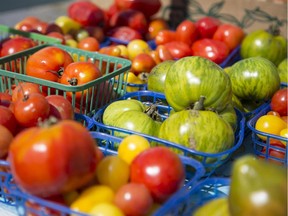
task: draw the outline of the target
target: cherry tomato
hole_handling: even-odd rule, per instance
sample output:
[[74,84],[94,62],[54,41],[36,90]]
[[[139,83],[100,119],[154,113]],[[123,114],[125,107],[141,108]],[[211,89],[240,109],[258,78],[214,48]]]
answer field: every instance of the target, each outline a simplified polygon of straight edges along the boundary
[[280,90],[276,91],[272,97],[270,105],[271,106],[271,110],[278,112],[280,115],[281,116],[287,116],[288,102],[288,88],[284,88],[282,89],[278,89]]
[[115,191],[117,191],[120,187],[128,182],[130,173],[129,169],[129,165],[123,160],[119,157],[115,155],[109,155],[102,159],[98,165],[96,171],[96,175],[98,180],[100,184],[106,185],[113,189]]
[[132,135],[130,135],[124,138],[119,145],[118,150],[118,156],[122,159],[128,164],[130,165],[134,158],[143,151],[149,148],[150,148],[150,144],[148,140],[142,136],[141,136],[134,134]]
[[182,187],[185,179],[185,172],[184,167],[178,155],[168,148],[160,146],[162,147],[156,147],[150,148],[140,153],[132,162],[130,166],[130,176],[131,182],[144,184],[150,191],[154,200],[157,202],[161,203],[166,200],[181,187]]
[[145,53],[149,54],[151,50],[148,43],[143,40],[137,39],[130,41],[127,46],[127,47],[129,58],[132,61],[137,55],[141,53]]
[[231,24],[221,24],[217,29],[212,38],[215,40],[218,40],[223,42],[228,46],[230,51],[234,50],[236,47],[240,45],[242,41],[245,36],[245,33],[243,29],[235,25]]
[[151,20],[148,25],[148,33],[147,38],[150,40],[155,39],[155,38],[159,31],[166,29],[170,29],[169,28],[167,21],[161,18],[156,18],[152,20]]
[[18,124],[24,127],[29,127],[36,126],[41,122],[48,118],[50,109],[50,108],[49,104],[44,95],[37,93],[31,93],[31,94],[23,96],[23,99],[18,99],[14,104],[14,114]]
[[212,38],[214,34],[218,28],[221,24],[220,20],[217,19],[212,17],[204,17],[198,20],[197,20],[195,24],[198,32],[199,32],[200,38]]
[[81,39],[78,43],[78,48],[83,50],[90,51],[98,51],[100,47],[100,44],[98,40],[94,37],[88,37]]
[[146,216],[153,204],[153,200],[149,190],[148,190],[144,184],[132,183],[128,183],[119,188],[119,189],[115,195],[114,202],[125,214],[125,215],[134,216]]
[[280,114],[278,112],[274,111],[269,111],[265,114],[268,115],[272,115],[280,117]]
[[165,30],[160,30],[157,34],[155,38],[155,41],[156,45],[162,45],[175,40],[176,38],[176,32],[168,29],[163,29]]
[[193,42],[197,39],[198,35],[197,29],[195,23],[190,20],[188,20],[186,19],[179,24],[176,29],[176,40],[179,41],[183,42],[191,46]]
[[[262,132],[279,136],[281,130],[287,127],[287,126],[286,122],[281,119],[280,117],[272,115],[263,115],[257,120],[255,125],[255,129]],[[265,136],[257,134],[257,136],[261,139],[265,141],[268,138]]]
[[17,135],[13,140],[10,146],[8,156],[12,174],[15,181],[19,187],[31,194],[43,197],[48,197],[77,189],[82,187],[92,180],[94,176],[98,160],[96,157],[95,147],[97,144],[87,129],[77,122],[73,120],[62,120],[52,125],[43,127],[32,127],[24,130]]
[[156,62],[154,60],[151,56],[150,54],[146,53],[141,53],[136,56],[135,57],[132,61],[131,70],[135,75],[137,75],[143,72],[150,73],[151,69],[156,66]]
[[192,54],[192,52],[190,48],[186,43],[179,41],[172,41],[165,44],[164,45],[169,51],[173,57],[175,59],[179,59],[187,56],[191,56]]
[[204,38],[206,39],[201,39],[194,42],[191,49],[192,49],[192,55],[195,56],[200,56],[208,59],[218,64],[222,63],[228,56],[229,54],[229,49],[227,45],[224,42],[218,41],[212,39]]
[[[278,140],[275,142],[274,140],[274,142],[270,140],[270,147],[268,152],[266,149],[266,147],[264,147],[261,152],[262,153],[266,155],[264,156],[260,155],[259,158],[263,159],[268,158],[268,162],[269,161],[278,165],[282,165],[285,164],[281,161],[285,160],[285,147],[281,142],[277,142]],[[274,148],[277,147],[284,149],[283,150],[279,150]]]
[[136,30],[132,29],[131,27],[125,26],[119,26],[121,27],[116,27],[107,32],[108,37],[109,36],[117,39],[124,42],[129,42],[136,39],[143,39],[142,35]]
[[96,205],[103,202],[113,202],[115,195],[114,191],[109,187],[105,185],[94,185],[84,189],[78,197],[74,200],[70,206],[71,209],[77,211],[85,213],[89,213],[95,205]]
[[125,216],[125,215],[115,204],[108,202],[103,202],[94,206],[90,212],[89,211],[89,215],[94,216]]
[[158,45],[156,48],[156,52],[158,52],[159,57],[161,61],[172,60],[174,59],[172,55],[167,47],[163,45]]

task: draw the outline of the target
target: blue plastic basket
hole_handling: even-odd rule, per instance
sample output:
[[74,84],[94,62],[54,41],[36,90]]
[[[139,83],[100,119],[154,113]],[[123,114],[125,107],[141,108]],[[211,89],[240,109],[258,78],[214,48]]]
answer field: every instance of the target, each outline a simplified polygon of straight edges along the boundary
[[[13,177],[9,171],[9,166],[8,162],[4,161],[0,161],[0,167],[4,168],[7,170],[0,172],[1,182],[0,180],[1,195],[3,199],[0,199],[0,202],[4,203],[11,206],[15,206],[19,215],[24,216],[29,215],[29,213],[41,216],[50,216],[52,211],[57,215],[63,215],[67,216],[72,214],[76,216],[88,215],[73,211],[69,208],[34,196],[21,191],[13,181]],[[171,208],[170,203],[175,203],[178,199],[191,190],[191,189],[205,173],[205,169],[201,163],[191,158],[180,156],[181,160],[185,166],[186,172],[186,180],[182,188],[180,189],[167,200],[152,216],[162,216],[161,211],[170,212],[175,211],[175,209],[181,209],[185,208],[182,202],[179,202]],[[91,134],[97,141],[98,145],[103,142],[108,143],[115,142],[119,142],[123,139],[106,134],[97,132],[91,132]],[[116,152],[111,150],[108,148],[100,148],[106,156],[107,155],[116,154]],[[36,205],[27,205],[29,200],[29,203],[33,203]]]
[[[255,129],[255,126],[258,119],[269,111],[271,110],[271,108],[269,104],[268,104],[256,115],[247,122],[247,127],[251,130],[252,134],[251,134],[253,145],[253,150],[256,155],[267,160],[270,160],[276,162],[285,166],[287,166],[288,162],[288,153],[287,146],[286,148],[274,145],[271,145],[271,139],[274,139],[286,142],[286,146],[288,145],[288,139],[286,138],[267,133],[265,133]],[[268,153],[271,151],[276,151],[283,155],[283,158],[277,157],[270,154]],[[259,135],[267,137],[266,141],[261,140],[258,136]]]
[[[245,121],[244,115],[240,111],[236,109],[237,116],[238,120],[237,129],[235,133],[235,143],[233,147],[227,150],[217,154],[207,153],[196,151],[180,145],[179,144],[170,142],[162,139],[137,132],[120,128],[105,125],[102,120],[102,118],[105,108],[109,105],[107,105],[96,112],[92,119],[95,125],[95,129],[94,130],[110,134],[114,136],[115,132],[120,132],[126,134],[139,134],[145,137],[150,141],[153,141],[178,150],[182,154],[186,156],[195,156],[202,159],[199,159],[206,169],[205,177],[213,174],[216,168],[222,165],[229,160],[230,156],[240,147],[244,139]],[[166,119],[169,115],[171,108],[166,101],[164,94],[148,91],[139,91],[137,92],[127,93],[118,100],[124,100],[130,98],[136,99],[147,104],[156,104],[159,113],[162,120]],[[112,145],[108,146],[111,150],[117,151],[117,145]]]
[[92,118],[89,117],[85,115],[78,113],[74,113],[74,119],[79,122],[83,124],[88,130],[92,130],[93,126],[94,126],[94,122],[93,122]]

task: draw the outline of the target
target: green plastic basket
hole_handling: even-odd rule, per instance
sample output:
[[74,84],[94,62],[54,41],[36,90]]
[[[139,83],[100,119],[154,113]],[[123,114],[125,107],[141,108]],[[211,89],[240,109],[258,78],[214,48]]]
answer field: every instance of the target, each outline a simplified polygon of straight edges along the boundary
[[[40,84],[40,89],[48,95],[55,94],[62,95],[67,97],[67,91],[71,95],[70,99],[72,104],[75,109],[75,112],[89,116],[91,116],[100,108],[114,100],[122,96],[126,93],[126,86],[124,78],[124,74],[131,68],[131,61],[123,58],[114,57],[93,52],[89,52],[59,44],[43,44],[43,45],[32,48],[0,59],[0,73],[1,77],[0,82],[0,92],[7,92],[11,94],[14,87],[16,85],[20,82],[30,82]],[[41,49],[50,46],[58,47],[68,52],[73,57],[74,61],[84,61],[97,62],[101,71],[104,72],[103,76],[99,78],[82,85],[72,86],[61,84],[57,82],[50,81],[26,75],[26,64],[28,57]],[[76,93],[82,95],[76,99]],[[9,69],[13,67],[13,72]]]
[[40,34],[31,32],[27,32],[18,30],[5,25],[1,25],[0,23],[0,41],[6,38],[17,36],[21,36],[26,38],[30,38],[39,45],[46,44],[61,44],[61,40],[57,39],[58,38],[49,37],[45,35]]

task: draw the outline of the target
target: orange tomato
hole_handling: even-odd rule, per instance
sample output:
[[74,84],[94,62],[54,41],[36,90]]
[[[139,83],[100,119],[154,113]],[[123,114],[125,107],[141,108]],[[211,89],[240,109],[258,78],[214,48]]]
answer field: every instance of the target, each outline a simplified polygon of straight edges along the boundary
[[272,115],[280,117],[280,114],[278,112],[274,111],[270,110],[272,111],[267,112],[266,116],[267,115]]

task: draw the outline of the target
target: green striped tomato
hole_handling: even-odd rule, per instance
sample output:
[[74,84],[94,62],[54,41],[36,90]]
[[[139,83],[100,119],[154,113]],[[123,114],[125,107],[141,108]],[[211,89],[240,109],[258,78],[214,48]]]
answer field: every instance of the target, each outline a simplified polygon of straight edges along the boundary
[[279,35],[275,36],[267,31],[263,30],[257,30],[247,35],[242,42],[240,52],[242,58],[244,59],[252,57],[260,56],[265,58],[269,60],[275,64],[277,66],[283,59],[287,57],[287,41],[284,37]]
[[201,96],[205,96],[204,105],[205,109],[214,109],[221,112],[231,100],[232,96],[232,92],[231,83],[229,77],[219,65],[205,58],[197,56],[188,56],[190,57],[185,57],[178,60],[171,66],[166,75],[164,86],[164,93],[169,104],[175,111],[178,111],[186,109],[192,106],[197,102],[198,102]]

